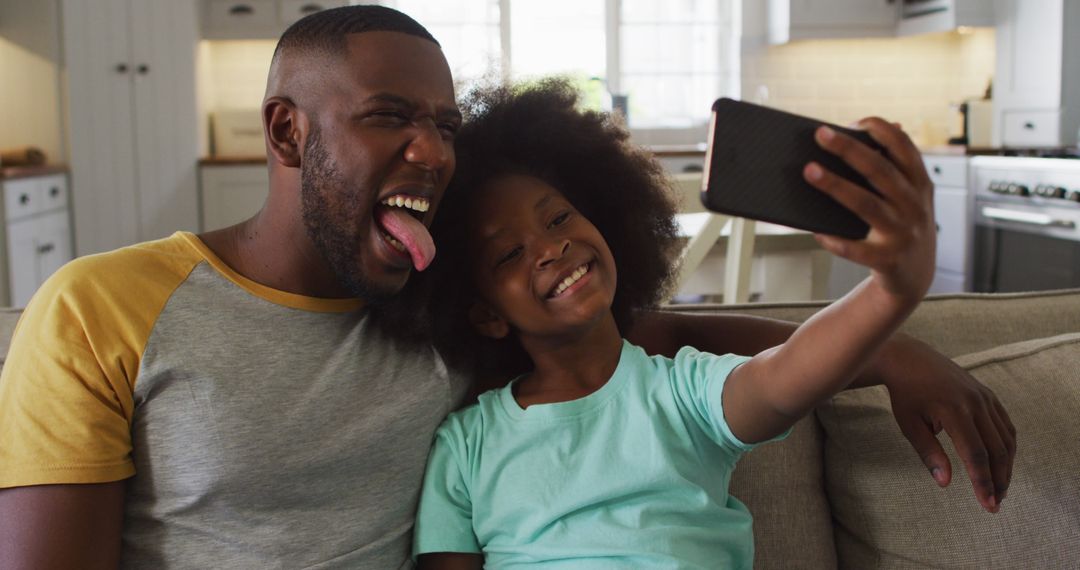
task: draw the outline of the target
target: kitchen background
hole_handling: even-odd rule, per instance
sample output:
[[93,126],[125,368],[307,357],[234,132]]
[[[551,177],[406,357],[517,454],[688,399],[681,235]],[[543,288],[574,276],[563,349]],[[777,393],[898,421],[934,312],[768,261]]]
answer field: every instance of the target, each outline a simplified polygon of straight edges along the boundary
[[[1080,10],[1075,0],[1047,0],[1039,3],[918,0],[679,1],[617,0],[530,2],[519,0],[482,0],[439,3],[399,0],[383,2],[413,14],[440,38],[462,87],[485,72],[516,78],[571,69],[589,92],[588,101],[605,108],[625,106],[635,142],[651,147],[676,176],[701,164],[709,102],[718,96],[733,96],[842,124],[873,113],[900,122],[926,154],[931,171],[937,167],[942,236],[954,242],[938,291],[972,290],[976,285],[975,189],[969,186],[970,150],[999,151],[1009,120],[1039,135],[1017,148],[1076,147],[1077,60],[1062,61],[1072,41],[1061,32]],[[265,194],[265,170],[258,113],[275,39],[285,25],[315,3],[286,0],[103,0],[0,0],[0,152],[6,209],[0,301],[18,305],[62,259],[108,249],[185,230],[212,229],[252,214]],[[861,274],[847,264],[825,261],[805,237],[761,230],[749,267],[752,298],[771,301],[841,295]],[[16,251],[11,220],[27,180],[45,179],[29,191],[63,196],[31,212],[37,232],[46,214],[65,211],[67,239],[41,255],[44,237],[33,237],[36,258]],[[723,236],[682,291],[688,300],[716,293],[726,265]],[[1019,105],[1017,79],[1047,70],[1054,99]],[[992,81],[1002,82],[1002,69],[1012,81],[1001,88],[1016,109],[1036,108],[1035,121],[981,101]],[[45,171],[13,170],[30,147],[47,156]],[[967,148],[946,143],[965,134],[964,108],[980,143]],[[1050,108],[1051,137],[1043,139],[1043,107]],[[1058,177],[1066,199],[1080,184]],[[238,5],[255,9],[236,18]],[[797,280],[805,287],[776,287]],[[1021,58],[1023,49],[1042,63]]]

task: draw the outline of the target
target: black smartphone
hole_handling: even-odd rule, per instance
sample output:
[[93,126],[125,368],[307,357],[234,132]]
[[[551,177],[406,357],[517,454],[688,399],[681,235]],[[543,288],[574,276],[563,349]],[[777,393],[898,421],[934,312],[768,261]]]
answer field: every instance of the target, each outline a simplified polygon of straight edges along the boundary
[[814,138],[814,131],[823,124],[849,135],[880,152],[884,149],[866,133],[755,104],[723,98],[713,104],[709,131],[702,196],[703,205],[709,210],[852,239],[863,239],[870,229],[862,219],[804,180],[802,172],[808,162],[815,161],[830,171],[870,191],[876,192],[866,179],[840,159],[819,147]]

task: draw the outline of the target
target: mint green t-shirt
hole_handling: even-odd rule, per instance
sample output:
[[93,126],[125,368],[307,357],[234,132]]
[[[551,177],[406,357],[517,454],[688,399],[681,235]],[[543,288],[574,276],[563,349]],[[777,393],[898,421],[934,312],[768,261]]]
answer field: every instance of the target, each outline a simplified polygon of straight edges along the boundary
[[484,553],[487,568],[618,568],[683,569],[752,568],[753,557],[751,517],[744,504],[728,494],[729,479],[739,456],[753,447],[736,439],[723,418],[721,396],[728,373],[748,358],[732,355],[719,356],[684,347],[673,359],[646,355],[642,349],[624,341],[619,363],[611,379],[597,391],[579,400],[520,408],[508,387],[481,394],[478,403],[450,415],[438,431],[427,468],[416,524],[414,553],[449,552]]

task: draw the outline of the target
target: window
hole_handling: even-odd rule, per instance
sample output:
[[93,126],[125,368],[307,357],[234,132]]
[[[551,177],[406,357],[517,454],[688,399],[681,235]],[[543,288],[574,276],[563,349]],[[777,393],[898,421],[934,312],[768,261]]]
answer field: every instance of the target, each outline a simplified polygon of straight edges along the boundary
[[409,14],[427,27],[442,44],[459,88],[481,77],[502,77],[517,80],[553,74],[569,75],[580,80],[587,93],[586,100],[611,104],[605,91],[627,97],[629,126],[634,129],[697,128],[707,122],[711,102],[721,96],[738,92],[736,0],[438,0],[387,0],[383,2]]

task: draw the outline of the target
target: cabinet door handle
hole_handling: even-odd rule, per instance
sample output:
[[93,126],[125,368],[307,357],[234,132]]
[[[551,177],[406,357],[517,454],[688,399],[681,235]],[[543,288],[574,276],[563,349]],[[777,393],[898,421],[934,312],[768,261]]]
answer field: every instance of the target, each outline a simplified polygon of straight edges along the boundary
[[20,205],[25,205],[29,203],[30,198],[28,194],[23,193],[22,195],[21,193],[18,200]]
[[125,63],[118,63],[114,68],[116,72],[120,74],[124,74],[128,72],[128,65]]
[[58,187],[52,187],[49,192],[49,196],[53,198],[55,198],[60,195],[60,191]]
[[233,6],[229,10],[229,14],[236,16],[250,15],[254,13],[254,9],[250,5],[242,4],[238,4]]
[[299,8],[300,13],[305,14],[309,14],[321,11],[325,8],[322,5],[314,3],[305,4]]
[[40,245],[37,248],[37,253],[43,255],[51,252],[55,249],[55,245],[52,242]]
[[141,75],[146,75],[149,71],[150,67],[146,64],[140,64],[137,68],[137,72]]
[[1024,129],[1030,130],[1034,130],[1036,126],[1033,122],[1025,122],[1023,126]]
[[933,172],[936,174],[940,175],[942,172],[942,170],[940,166],[934,166],[933,168]]

